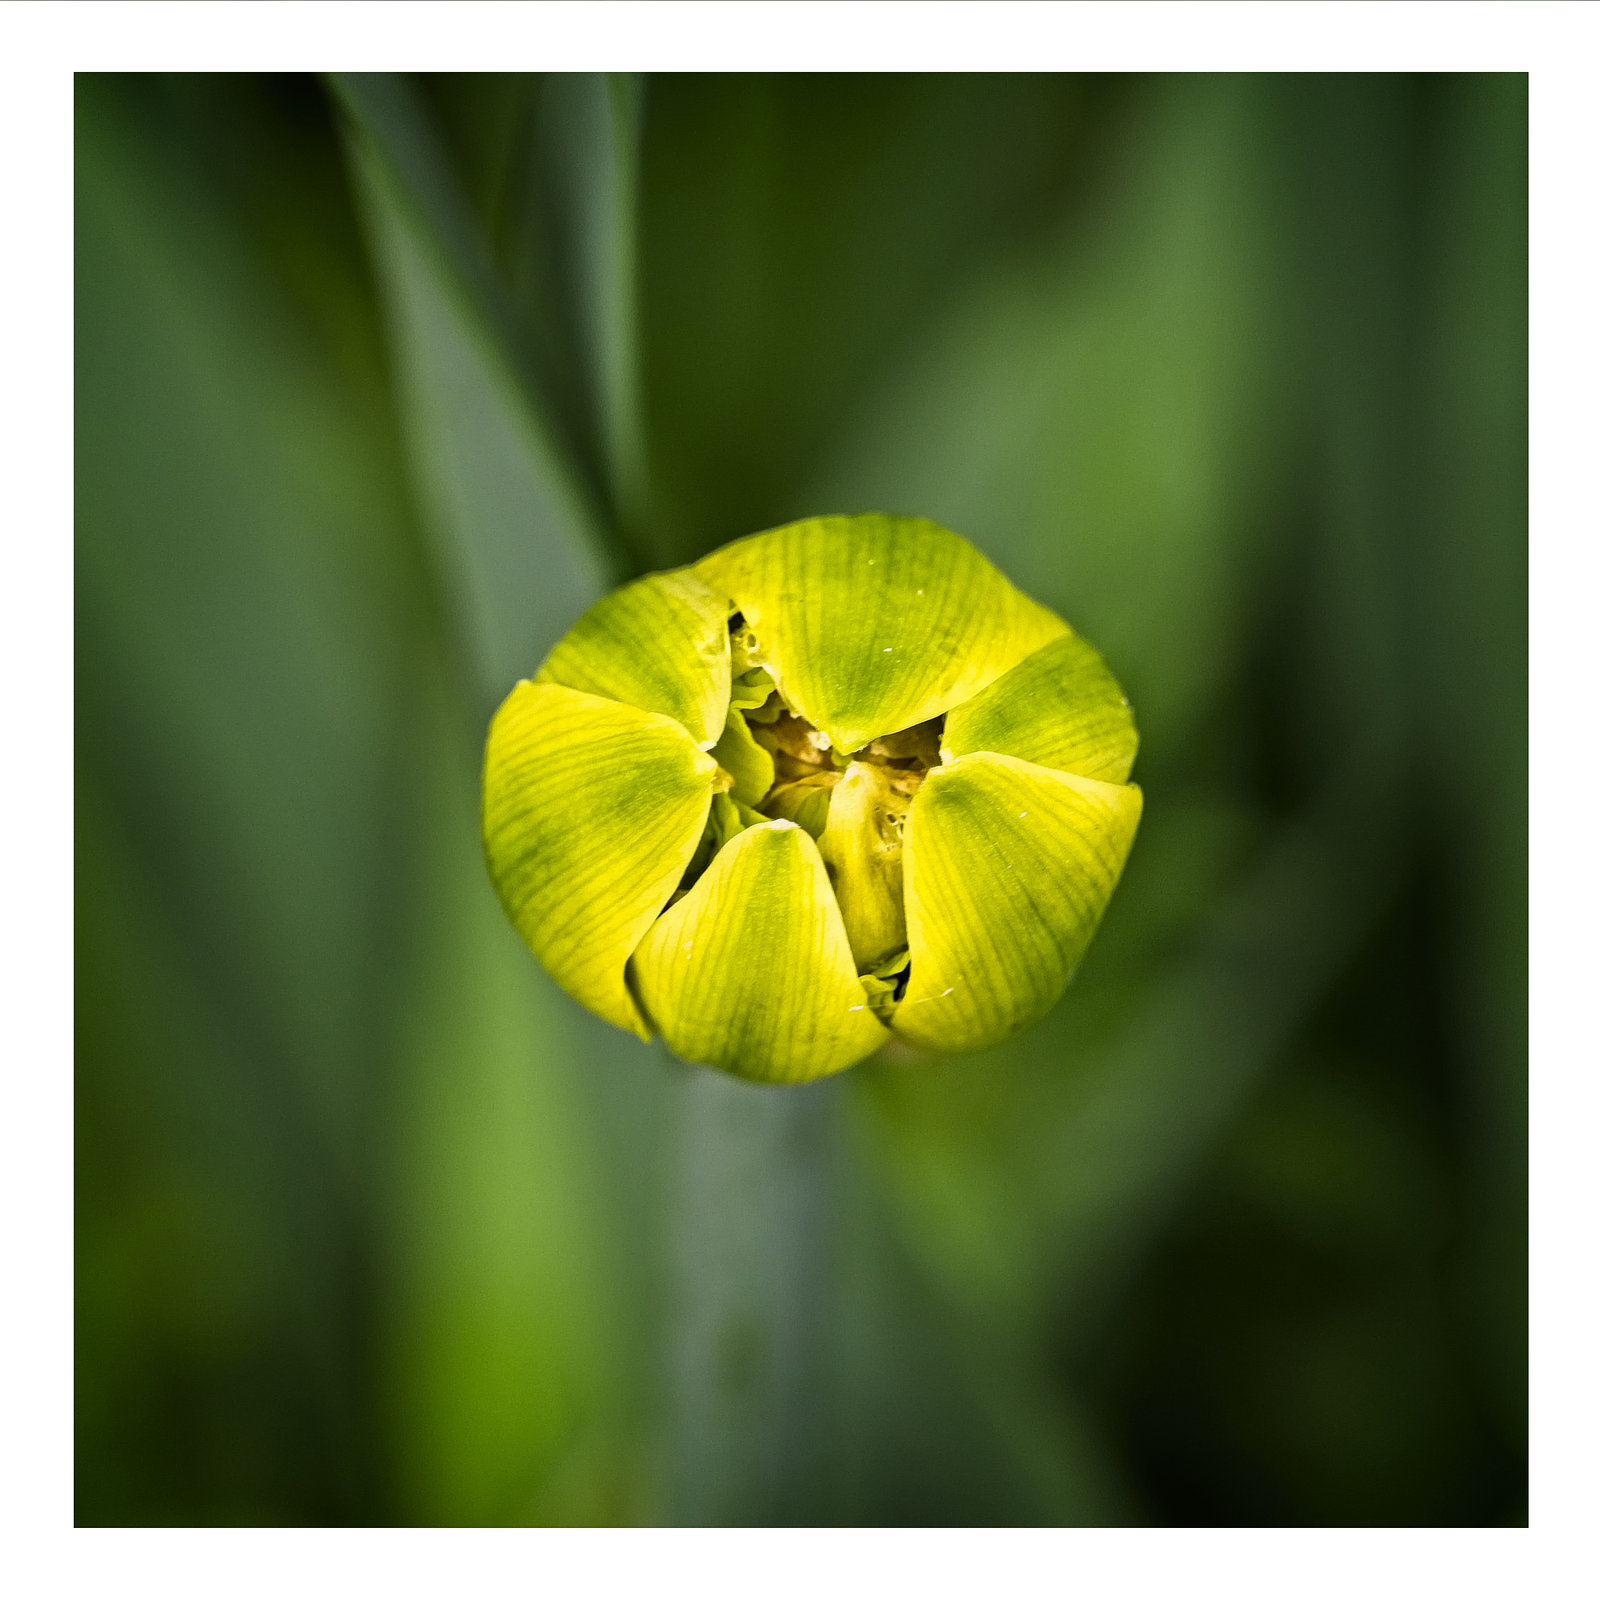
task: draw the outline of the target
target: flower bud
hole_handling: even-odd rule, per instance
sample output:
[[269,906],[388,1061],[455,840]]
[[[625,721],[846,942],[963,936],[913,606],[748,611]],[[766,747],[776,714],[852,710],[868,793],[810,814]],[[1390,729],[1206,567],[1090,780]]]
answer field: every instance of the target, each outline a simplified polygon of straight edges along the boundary
[[1115,886],[1138,825],[1143,797],[1128,781],[1138,739],[1128,702],[1098,654],[1055,615],[1020,593],[966,541],[929,521],[873,515],[814,518],[736,541],[688,568],[642,578],[598,601],[494,716],[485,757],[483,830],[489,868],[508,916],[555,980],[590,1011],[646,1039],[658,1031],[677,1055],[752,1079],[783,1084],[811,1080],[856,1064],[894,1034],[930,1050],[974,1051],[1008,1037],[1052,1007],[1080,961]]

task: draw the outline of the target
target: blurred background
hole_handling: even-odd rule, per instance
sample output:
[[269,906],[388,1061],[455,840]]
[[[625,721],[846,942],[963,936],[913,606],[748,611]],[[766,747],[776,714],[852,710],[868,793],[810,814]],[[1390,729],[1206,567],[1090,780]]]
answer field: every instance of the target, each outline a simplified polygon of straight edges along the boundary
[[[1517,1524],[1526,1521],[1526,77],[79,77],[77,81],[77,1443],[79,1523]],[[476,841],[477,769],[489,711],[609,584],[803,514],[867,509],[929,516],[960,531],[1103,650],[1140,715],[1145,821],[1122,886],[1076,983],[1049,1019],[999,1050],[955,1061],[895,1053],[805,1091],[747,1090],[604,1028],[547,981],[498,912]]]

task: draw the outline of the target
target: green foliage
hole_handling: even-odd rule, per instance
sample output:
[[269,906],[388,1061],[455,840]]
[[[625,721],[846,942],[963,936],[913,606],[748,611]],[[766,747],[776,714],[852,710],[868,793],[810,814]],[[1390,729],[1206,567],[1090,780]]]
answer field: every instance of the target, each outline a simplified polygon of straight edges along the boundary
[[[1065,78],[97,78],[77,86],[78,1514],[80,1522],[1504,1522],[1526,1517],[1526,78]],[[585,1014],[538,971],[497,907],[477,845],[478,762],[491,710],[605,588],[796,517],[831,511],[921,515],[953,527],[1104,652],[1140,715],[1141,842],[1069,996],[1029,1032],[969,1059],[885,1054],[839,1082],[785,1091],[781,1126]],[[673,1298],[715,1256],[712,1289]]]

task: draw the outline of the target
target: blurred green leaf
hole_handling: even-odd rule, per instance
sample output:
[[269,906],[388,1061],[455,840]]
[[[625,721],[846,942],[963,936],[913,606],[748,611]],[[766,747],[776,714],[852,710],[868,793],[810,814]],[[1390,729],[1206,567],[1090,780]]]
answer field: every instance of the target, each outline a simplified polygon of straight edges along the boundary
[[434,732],[423,786],[422,881],[406,980],[413,999],[401,1018],[389,1191],[390,1336],[385,1375],[404,1517],[422,1524],[505,1525],[538,1520],[544,1484],[574,1459],[584,1461],[595,1516],[628,1515],[639,1470],[608,1441],[626,1438],[628,1378],[621,1330],[614,1212],[576,1071],[588,1065],[562,996],[537,968],[507,922],[481,868],[473,771],[451,702],[437,695],[427,714]]
[[1442,100],[1446,151],[1432,238],[1437,281],[1426,361],[1432,422],[1426,449],[1430,508],[1421,536],[1420,625],[1428,642],[1421,717],[1433,819],[1451,846],[1449,981],[1451,1040],[1467,1067],[1473,1127],[1474,1260],[1471,1298],[1507,1437],[1520,1441],[1527,1426],[1528,734],[1527,197],[1528,79],[1519,73],[1448,78]]
[[539,385],[573,458],[609,512],[636,570],[669,564],[654,553],[641,414],[638,336],[638,174],[645,95],[644,81],[631,74],[550,73],[546,74],[446,74],[413,80],[492,248],[500,284]]
[[412,92],[402,79],[352,74],[335,81],[352,124],[350,159],[387,308],[420,490],[436,531],[443,576],[454,597],[478,694],[492,705],[518,677],[527,675],[577,616],[618,574],[620,560],[588,491],[571,467],[535,393],[483,239]]
[[[467,1522],[539,1519],[576,1495],[594,1516],[628,1518],[643,1495],[634,1439],[638,1352],[625,1355],[619,1332],[637,1314],[607,1263],[630,1209],[644,1204],[652,1176],[636,1155],[659,1092],[644,1061],[622,1057],[610,1041],[597,1041],[517,944],[488,890],[470,816],[456,795],[437,813],[451,870],[433,869],[443,944],[427,940],[416,957],[423,1046],[412,1073],[402,1212],[414,1226],[396,1242],[405,1301],[399,1320],[394,1392],[413,1516]],[[515,303],[421,101],[405,81],[358,76],[337,80],[354,129],[347,148],[389,321],[424,502],[434,515],[445,583],[458,595],[458,639],[474,670],[474,698],[485,710],[526,675],[630,558],[609,532],[569,430],[553,422],[550,377],[525,339]],[[473,1087],[475,1110],[457,1105],[443,1122],[438,1097],[460,1072]],[[602,1148],[626,1178],[599,1185],[589,1165]],[[478,1136],[491,1120],[501,1141],[490,1148]],[[589,1178],[587,1213],[572,1199]]]
[[[89,1276],[80,1325],[86,1368],[114,1348],[132,1368],[114,1394],[82,1410],[79,1517],[91,1522],[380,1519],[366,1322],[372,1271],[373,1136],[406,876],[390,853],[406,816],[408,632],[425,613],[392,440],[362,381],[375,331],[353,316],[337,353],[321,341],[320,314],[348,306],[359,267],[323,186],[299,185],[299,227],[330,244],[324,256],[288,254],[304,237],[277,229],[278,256],[256,250],[251,228],[294,184],[294,160],[263,134],[273,116],[251,89],[228,103],[254,161],[256,210],[240,205],[205,164],[237,156],[185,138],[186,118],[216,116],[216,82],[89,78],[77,86],[77,769],[80,840],[79,1244]],[[92,1289],[93,1263],[116,1261],[126,1247],[133,1280],[169,1286],[109,1304]],[[150,1314],[213,1321],[204,1352],[164,1332]]]
[[862,392],[876,387],[899,352],[924,336],[929,320],[994,259],[1034,233],[1072,198],[1090,109],[1119,95],[1119,82],[1055,74],[664,74],[649,80],[642,161],[641,301],[651,467],[663,562],[687,561],[736,536],[798,518],[836,511],[938,512],[873,498],[851,502],[816,497],[817,465],[852,424]]
[[[555,74],[546,79],[536,143],[542,181],[527,198],[511,272],[548,297],[557,283],[565,290],[558,303],[571,307],[568,319],[546,315],[547,322],[565,322],[577,337],[573,363],[587,398],[610,499],[622,539],[638,566],[659,565],[653,549],[642,402],[639,339],[639,166],[645,91],[642,79],[632,74]],[[543,283],[523,265],[534,257],[546,263]]]

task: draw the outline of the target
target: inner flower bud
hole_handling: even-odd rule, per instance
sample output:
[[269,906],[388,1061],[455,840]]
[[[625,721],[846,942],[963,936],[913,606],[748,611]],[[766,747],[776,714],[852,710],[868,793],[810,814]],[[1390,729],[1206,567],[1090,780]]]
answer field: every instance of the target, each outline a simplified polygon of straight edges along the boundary
[[[726,835],[731,807],[744,789],[751,821],[780,817],[797,823],[815,838],[838,902],[858,972],[883,975],[883,1002],[889,1006],[905,988],[907,943],[902,856],[905,819],[913,797],[931,768],[939,764],[943,716],[876,739],[853,753],[836,751],[825,734],[789,707],[765,663],[757,634],[737,611],[729,620],[733,689],[728,730],[716,753],[741,769],[719,775],[720,787],[732,789],[734,801],[721,801],[708,827],[712,847],[698,852],[682,888],[687,890]],[[772,781],[758,794],[748,786],[751,763],[744,758],[746,737],[771,759]]]

